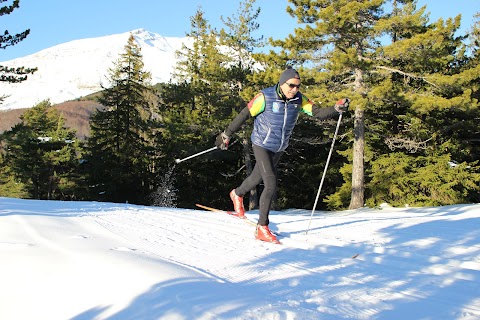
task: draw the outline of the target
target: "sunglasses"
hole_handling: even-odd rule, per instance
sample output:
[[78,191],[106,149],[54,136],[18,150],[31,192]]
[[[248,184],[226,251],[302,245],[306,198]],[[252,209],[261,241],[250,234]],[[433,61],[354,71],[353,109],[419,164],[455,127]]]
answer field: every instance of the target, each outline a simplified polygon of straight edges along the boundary
[[298,85],[290,83],[286,83],[291,89],[295,88],[299,89],[301,85],[300,84]]

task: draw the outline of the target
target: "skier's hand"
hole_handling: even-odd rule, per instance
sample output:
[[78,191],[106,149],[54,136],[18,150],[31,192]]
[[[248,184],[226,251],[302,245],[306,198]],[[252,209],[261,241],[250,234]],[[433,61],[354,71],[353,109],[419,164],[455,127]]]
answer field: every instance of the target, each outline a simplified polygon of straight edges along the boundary
[[226,150],[228,149],[228,145],[230,141],[230,137],[225,134],[225,132],[221,132],[217,137],[215,143],[216,147],[221,150]]
[[335,105],[335,109],[337,112],[342,113],[348,111],[350,100],[349,98],[344,98],[339,100],[338,100]]

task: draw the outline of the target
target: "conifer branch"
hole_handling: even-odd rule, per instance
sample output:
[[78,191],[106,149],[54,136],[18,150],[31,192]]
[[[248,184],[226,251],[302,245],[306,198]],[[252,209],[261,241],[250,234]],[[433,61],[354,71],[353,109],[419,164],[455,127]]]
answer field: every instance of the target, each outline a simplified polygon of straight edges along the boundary
[[394,73],[398,73],[411,78],[423,80],[425,82],[433,86],[438,89],[440,89],[440,87],[434,83],[429,81],[424,77],[419,76],[409,73],[393,68],[385,66],[376,66],[377,69],[381,69]]
[[427,142],[428,142],[434,138],[430,138],[424,141],[418,141],[414,139],[404,138],[396,136],[391,136],[393,137],[389,137],[385,138],[385,142],[389,149],[393,151],[396,149],[404,149],[410,152],[411,153],[416,153],[419,149],[423,149],[423,150],[427,149]]

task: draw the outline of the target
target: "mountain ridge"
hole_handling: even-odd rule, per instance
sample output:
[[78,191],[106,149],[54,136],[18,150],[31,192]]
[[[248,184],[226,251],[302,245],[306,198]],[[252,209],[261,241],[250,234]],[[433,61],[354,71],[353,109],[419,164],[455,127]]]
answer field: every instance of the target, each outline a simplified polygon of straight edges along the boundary
[[143,56],[144,70],[152,73],[152,84],[170,81],[176,62],[175,52],[181,49],[182,45],[188,45],[188,38],[167,37],[142,29],[137,29],[128,32],[100,37],[74,40],[48,48],[20,58],[2,62],[0,64],[12,67],[37,67],[38,71],[23,82],[14,84],[0,82],[0,92],[7,96],[0,106],[0,111],[30,108],[42,101],[48,99],[54,104],[70,101],[102,90],[102,86],[108,85],[108,70],[123,52],[129,36],[133,34]]

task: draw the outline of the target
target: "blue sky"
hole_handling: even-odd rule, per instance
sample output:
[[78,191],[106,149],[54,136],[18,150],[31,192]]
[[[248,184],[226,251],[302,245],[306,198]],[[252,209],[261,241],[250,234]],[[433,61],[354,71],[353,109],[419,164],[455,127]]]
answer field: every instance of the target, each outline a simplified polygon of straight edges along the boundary
[[[229,0],[178,0],[174,1],[162,0],[125,0],[107,1],[91,0],[71,1],[49,0],[20,0],[20,7],[11,14],[0,17],[0,32],[7,30],[11,33],[17,33],[29,28],[32,32],[25,40],[14,46],[0,51],[0,61],[5,61],[34,53],[52,46],[73,40],[102,36],[121,33],[140,28],[168,37],[183,37],[190,29],[190,18],[195,12],[200,4],[211,26],[219,29],[223,26],[219,16],[229,17],[237,13],[239,1]],[[288,0],[256,0],[256,6],[261,8],[261,13],[259,18],[260,28],[255,36],[273,37],[277,39],[282,39],[292,32],[296,25],[296,20],[290,17],[285,10],[288,5]],[[427,12],[430,12],[430,21],[434,21],[441,17],[447,18],[462,14],[462,31],[469,30],[473,23],[473,15],[480,11],[480,0],[418,0],[418,7],[427,5]],[[8,5],[13,1],[7,1]]]

